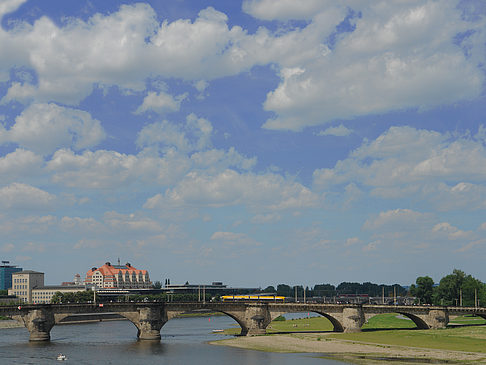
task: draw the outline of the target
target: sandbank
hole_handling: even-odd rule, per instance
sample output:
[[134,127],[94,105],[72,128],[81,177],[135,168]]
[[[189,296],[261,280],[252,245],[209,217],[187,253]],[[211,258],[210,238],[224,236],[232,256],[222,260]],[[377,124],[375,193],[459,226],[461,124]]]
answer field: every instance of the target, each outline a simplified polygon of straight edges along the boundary
[[393,361],[394,364],[447,363],[452,364],[456,363],[465,364],[486,364],[486,354],[480,353],[440,350],[401,346],[375,344],[329,338],[324,334],[280,334],[276,335],[270,335],[247,337],[238,337],[210,342],[212,344],[264,351],[288,353],[317,353],[323,356],[360,364],[379,364]]

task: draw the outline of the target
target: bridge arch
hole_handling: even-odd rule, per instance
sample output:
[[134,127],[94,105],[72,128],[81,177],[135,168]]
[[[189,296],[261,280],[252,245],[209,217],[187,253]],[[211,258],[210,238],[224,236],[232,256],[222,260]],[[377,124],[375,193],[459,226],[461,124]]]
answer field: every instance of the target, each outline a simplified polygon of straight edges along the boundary
[[420,316],[415,314],[410,313],[403,311],[394,311],[391,307],[389,312],[382,311],[384,312],[367,314],[366,317],[366,321],[367,321],[372,318],[380,315],[391,314],[396,314],[404,316],[413,321],[414,324],[416,325],[417,329],[429,329],[430,327],[426,322],[424,319],[420,318]]
[[312,310],[308,310],[298,311],[293,310],[289,312],[277,312],[271,311],[272,319],[273,320],[280,315],[283,315],[293,313],[315,313],[329,320],[333,326],[333,331],[336,332],[344,332],[344,328],[340,320],[339,320],[334,316],[330,314],[323,311],[320,311],[313,309]]
[[222,313],[228,316],[237,322],[241,329],[240,335],[243,336],[247,334],[249,329],[245,322],[243,318],[239,318],[238,314],[232,313],[228,311],[220,310],[215,310],[215,312]]

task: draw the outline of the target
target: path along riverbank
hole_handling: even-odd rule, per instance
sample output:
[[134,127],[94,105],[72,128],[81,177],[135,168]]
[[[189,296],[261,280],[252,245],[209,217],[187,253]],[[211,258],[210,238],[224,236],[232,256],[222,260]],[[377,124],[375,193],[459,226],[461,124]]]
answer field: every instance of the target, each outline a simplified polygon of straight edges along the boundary
[[486,364],[486,353],[454,351],[382,344],[377,344],[332,338],[327,334],[301,334],[282,334],[247,337],[238,337],[211,342],[214,345],[222,345],[262,351],[289,353],[314,353],[318,356],[332,358],[358,364],[382,364],[390,362],[397,364],[432,364]]

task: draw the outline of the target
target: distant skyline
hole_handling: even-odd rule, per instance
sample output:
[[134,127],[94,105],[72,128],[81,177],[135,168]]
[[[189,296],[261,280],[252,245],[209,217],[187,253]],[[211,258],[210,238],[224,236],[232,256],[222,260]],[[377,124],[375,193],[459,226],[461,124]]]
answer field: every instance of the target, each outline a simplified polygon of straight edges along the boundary
[[289,0],[183,0],[123,1],[5,0],[0,3],[0,257],[24,268],[44,272],[48,284],[69,280],[75,274],[117,259],[149,271],[152,281],[170,278],[172,283],[222,281],[229,286],[308,285],[349,281],[410,285],[418,276],[429,275],[436,281],[458,268],[486,282],[486,107],[485,84],[486,46],[486,5],[485,1],[385,0],[361,1]]

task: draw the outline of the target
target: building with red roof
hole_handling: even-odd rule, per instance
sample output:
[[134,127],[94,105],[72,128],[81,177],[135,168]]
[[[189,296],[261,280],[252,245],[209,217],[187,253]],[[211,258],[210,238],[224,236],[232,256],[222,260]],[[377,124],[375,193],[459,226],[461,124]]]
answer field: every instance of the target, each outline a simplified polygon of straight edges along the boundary
[[97,288],[108,289],[147,289],[152,287],[152,284],[149,278],[148,270],[140,270],[133,267],[129,262],[124,265],[112,265],[108,261],[104,265],[98,268],[94,267],[86,273],[85,284],[88,288],[94,286]]

